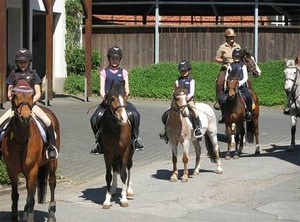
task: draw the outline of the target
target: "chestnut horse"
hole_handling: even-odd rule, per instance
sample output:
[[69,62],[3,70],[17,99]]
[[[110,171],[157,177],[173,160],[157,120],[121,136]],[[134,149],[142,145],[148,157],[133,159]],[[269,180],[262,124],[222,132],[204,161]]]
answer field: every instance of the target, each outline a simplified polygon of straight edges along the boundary
[[[173,171],[169,182],[176,182],[178,179],[177,156],[179,143],[183,146],[183,156],[182,160],[184,165],[183,175],[181,178],[181,182],[188,182],[189,175],[188,168],[190,142],[192,142],[195,149],[196,157],[196,161],[193,175],[198,175],[200,172],[200,159],[201,151],[200,140],[203,138],[198,139],[193,136],[193,129],[190,117],[191,117],[190,110],[187,100],[187,91],[179,86],[174,92],[170,110],[168,118],[166,122],[166,132],[169,139],[169,143],[171,147],[172,153]],[[215,113],[209,105],[202,103],[196,103],[196,109],[199,115],[200,120],[202,124],[202,134],[205,138],[205,142],[209,157],[210,157],[211,161],[217,164],[217,173],[222,175],[223,171],[221,165],[221,161],[219,157],[219,147],[217,137],[217,126]]]
[[[241,152],[242,152],[245,133],[245,109],[246,107],[245,102],[239,90],[239,81],[236,75],[229,75],[226,83],[226,87],[228,91],[228,95],[226,100],[224,104],[222,104],[221,108],[224,115],[226,131],[228,138],[228,149],[225,158],[227,160],[231,158],[231,154],[230,153],[231,149],[235,148],[233,159],[238,159]],[[260,149],[258,133],[259,134],[258,122],[259,120],[259,101],[257,96],[254,91],[249,90],[251,94],[252,99],[255,104],[252,111],[252,121],[246,122],[247,135],[246,137],[248,142],[253,142],[254,137],[255,135],[255,153],[256,155],[260,154]]]
[[106,167],[106,179],[107,191],[104,203],[103,204],[103,209],[109,209],[111,205],[111,198],[116,193],[117,183],[117,175],[119,172],[122,183],[122,187],[120,204],[123,208],[128,206],[128,198],[133,198],[133,191],[131,185],[131,168],[133,164],[132,159],[134,152],[131,141],[131,133],[132,127],[127,112],[126,105],[127,97],[125,96],[124,83],[122,84],[116,84],[111,87],[111,89],[106,96],[105,100],[107,107],[101,119],[101,137],[99,143],[103,149],[104,158]]
[[[26,180],[27,196],[23,220],[34,222],[34,209],[36,188],[38,188],[38,203],[44,203],[47,190],[47,186],[48,174],[49,176],[49,184],[51,193],[51,197],[48,212],[49,212],[48,219],[49,222],[56,221],[55,214],[56,209],[55,196],[56,179],[57,159],[46,159],[45,152],[45,145],[36,121],[32,116],[33,99],[34,91],[29,85],[21,85],[13,89],[12,106],[14,113],[8,125],[2,141],[2,147],[3,157],[7,167],[7,171],[10,179],[12,192],[11,197],[12,201],[11,214],[11,221],[19,221],[18,210],[18,202],[19,198],[18,187],[18,176],[21,172]],[[56,144],[58,151],[60,146],[60,132],[59,123],[54,113],[45,107],[41,107],[50,118],[56,133]]]

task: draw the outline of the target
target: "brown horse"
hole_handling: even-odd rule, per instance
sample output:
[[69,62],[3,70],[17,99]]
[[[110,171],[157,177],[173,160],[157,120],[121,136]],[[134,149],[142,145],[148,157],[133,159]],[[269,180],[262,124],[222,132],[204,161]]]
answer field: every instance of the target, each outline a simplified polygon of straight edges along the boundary
[[[261,75],[261,71],[258,65],[257,64],[255,59],[253,55],[245,49],[243,49],[242,57],[242,61],[243,61],[247,68],[248,73],[252,74],[255,77],[259,77]],[[249,79],[248,79],[247,83],[248,87],[251,91],[253,90],[252,83]]]
[[[222,111],[224,115],[226,131],[228,138],[228,148],[225,159],[230,159],[231,157],[230,153],[231,149],[235,148],[235,152],[233,158],[238,160],[240,152],[242,152],[245,133],[245,107],[245,102],[241,95],[238,88],[239,86],[239,82],[236,75],[231,75],[226,82],[226,86],[228,91],[228,96],[225,103],[221,107]],[[255,153],[256,155],[260,154],[260,149],[258,133],[259,134],[258,122],[259,120],[259,101],[257,96],[254,91],[249,90],[251,94],[252,99],[255,104],[252,111],[252,121],[246,122],[247,136],[247,142],[253,142],[254,135],[255,137],[256,146]]]
[[[174,92],[170,110],[168,118],[166,122],[166,132],[169,139],[169,143],[171,147],[172,153],[173,171],[169,182],[176,182],[178,179],[177,156],[178,150],[178,145],[181,144],[183,148],[183,155],[182,159],[184,166],[183,175],[181,178],[181,182],[188,182],[189,175],[188,168],[190,142],[192,142],[195,149],[196,157],[195,169],[193,175],[199,175],[200,171],[200,160],[201,150],[200,141],[202,137],[198,139],[194,137],[192,124],[190,119],[191,115],[189,106],[187,102],[187,91],[179,86]],[[219,157],[219,147],[217,137],[217,126],[215,113],[209,105],[202,103],[196,103],[195,108],[199,115],[200,120],[202,124],[202,134],[205,139],[205,142],[208,154],[212,162],[217,164],[217,174],[222,174],[223,170],[221,166],[221,161]]]
[[[18,188],[18,176],[21,172],[26,180],[27,196],[23,219],[32,222],[34,221],[34,209],[36,188],[38,188],[38,203],[44,203],[47,190],[47,186],[48,174],[49,176],[49,184],[51,193],[51,197],[48,212],[49,212],[48,221],[56,221],[55,214],[56,209],[55,198],[56,177],[57,159],[47,160],[45,154],[44,143],[39,129],[35,119],[32,116],[33,98],[34,92],[32,88],[24,85],[13,88],[12,107],[14,114],[9,123],[2,141],[2,150],[4,160],[7,166],[7,170],[11,183],[12,195],[11,193],[12,203],[11,221],[18,221],[18,201],[19,197]],[[60,146],[60,132],[59,123],[54,113],[45,107],[41,107],[47,114],[51,120],[56,134],[56,144],[58,151]]]
[[103,209],[109,209],[111,205],[111,198],[116,193],[117,183],[117,175],[119,172],[122,183],[122,188],[120,204],[123,208],[128,206],[128,198],[133,198],[133,191],[131,185],[131,168],[133,164],[132,159],[134,152],[131,141],[131,133],[132,127],[127,112],[126,105],[127,97],[125,96],[124,85],[124,81],[123,84],[114,84],[106,96],[105,100],[107,107],[101,119],[101,137],[99,142],[103,150],[106,168],[106,177],[107,191],[104,203],[103,204]]

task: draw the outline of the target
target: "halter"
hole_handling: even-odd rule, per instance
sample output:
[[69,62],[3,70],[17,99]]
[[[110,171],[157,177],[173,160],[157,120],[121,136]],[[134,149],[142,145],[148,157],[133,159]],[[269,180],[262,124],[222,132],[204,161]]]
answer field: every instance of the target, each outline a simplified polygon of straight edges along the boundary
[[[17,105],[16,104],[14,98],[12,101],[12,107],[13,111],[18,115],[19,118],[21,116],[21,112],[18,112],[18,110],[21,106],[22,109],[23,106],[27,106],[30,110],[31,112],[33,107],[29,102],[25,101],[23,101]],[[19,92],[25,94],[34,93],[34,90],[31,88],[25,87],[27,88],[20,87],[16,87],[14,88],[13,88],[12,92]]]
[[176,100],[176,97],[182,95],[187,95],[183,92],[175,94],[173,94],[173,101],[175,101],[174,103],[175,103],[176,109],[173,107],[171,109],[176,112],[179,113],[184,117],[189,117],[189,115],[185,115],[183,112],[184,109],[189,107],[189,105],[188,104],[180,106],[178,105],[175,100]]

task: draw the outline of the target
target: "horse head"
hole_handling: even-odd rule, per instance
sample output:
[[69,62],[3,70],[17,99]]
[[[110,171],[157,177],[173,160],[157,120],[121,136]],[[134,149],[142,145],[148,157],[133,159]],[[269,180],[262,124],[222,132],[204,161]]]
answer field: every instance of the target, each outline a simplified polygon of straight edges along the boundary
[[295,61],[291,59],[285,59],[286,67],[284,71],[285,81],[285,85],[284,87],[286,91],[290,92],[292,89],[294,85],[297,81],[297,68],[295,64]]
[[253,76],[257,77],[261,75],[261,71],[257,64],[255,59],[253,55],[249,52],[248,53],[247,49],[244,49],[243,52],[242,57],[245,64],[247,68],[247,71],[253,75]]
[[112,84],[111,89],[106,96],[106,102],[108,106],[110,111],[112,114],[119,122],[124,123],[128,121],[128,116],[126,110],[126,105],[127,97],[126,95],[124,85],[125,87],[125,81],[124,81],[120,84]]
[[235,99],[236,96],[238,92],[239,82],[237,77],[235,73],[233,73],[229,75],[226,82],[226,87],[228,91],[228,99],[231,100]]
[[34,104],[33,103],[34,91],[30,86],[27,81],[23,80],[19,80],[17,84],[14,87],[12,91],[12,101],[11,99],[12,104],[12,108],[15,114],[21,122],[22,124],[27,125],[29,122],[31,118],[32,108]]
[[187,93],[186,89],[185,89],[181,87],[178,87],[174,90],[173,95],[173,102],[172,102],[174,106],[175,110],[179,112],[185,117],[189,116],[189,112],[187,100]]

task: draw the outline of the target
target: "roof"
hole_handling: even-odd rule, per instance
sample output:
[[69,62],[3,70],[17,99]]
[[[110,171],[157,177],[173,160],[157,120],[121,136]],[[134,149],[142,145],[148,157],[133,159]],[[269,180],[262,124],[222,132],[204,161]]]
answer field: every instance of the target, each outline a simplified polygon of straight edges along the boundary
[[[122,1],[92,0],[92,14],[105,15],[155,15],[155,7],[157,2],[159,9],[159,15],[178,16],[183,15],[196,16],[233,16],[254,15],[255,1],[243,0],[232,0],[227,2],[211,0],[195,1],[161,0],[153,1],[137,0],[139,1]],[[258,16],[268,16],[283,15],[290,19],[300,21],[300,0],[257,0],[258,10]]]

